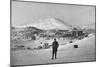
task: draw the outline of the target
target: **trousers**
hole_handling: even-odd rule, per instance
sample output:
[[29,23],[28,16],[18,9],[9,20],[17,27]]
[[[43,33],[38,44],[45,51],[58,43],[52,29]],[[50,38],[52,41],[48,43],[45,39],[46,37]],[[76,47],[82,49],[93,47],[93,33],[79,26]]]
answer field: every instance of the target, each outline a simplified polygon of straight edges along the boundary
[[53,48],[52,51],[52,58],[55,58],[56,60],[57,52],[57,48]]

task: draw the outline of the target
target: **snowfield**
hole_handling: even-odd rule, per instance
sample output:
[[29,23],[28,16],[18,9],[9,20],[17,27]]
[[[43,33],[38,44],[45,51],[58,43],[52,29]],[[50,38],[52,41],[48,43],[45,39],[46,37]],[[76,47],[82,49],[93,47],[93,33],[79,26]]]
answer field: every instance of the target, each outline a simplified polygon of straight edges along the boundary
[[[59,46],[58,50],[57,59],[53,60],[51,58],[52,54],[52,50],[51,48],[49,49],[33,50],[19,50],[13,51],[12,49],[11,54],[11,65],[28,65],[41,64],[54,63],[58,63],[67,62],[65,63],[69,62],[73,62],[88,61],[94,61],[96,60],[95,49],[95,36],[91,36],[91,37],[88,38],[88,37],[81,40],[77,41],[73,43],[62,45]],[[74,48],[73,45],[77,45],[80,47],[78,48]],[[32,45],[34,43],[30,42],[26,44]]]

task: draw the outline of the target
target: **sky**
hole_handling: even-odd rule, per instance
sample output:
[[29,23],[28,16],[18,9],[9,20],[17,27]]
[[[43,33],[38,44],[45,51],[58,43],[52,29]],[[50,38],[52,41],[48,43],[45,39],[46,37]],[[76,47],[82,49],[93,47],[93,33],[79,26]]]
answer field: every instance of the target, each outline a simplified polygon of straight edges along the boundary
[[28,2],[12,1],[12,4],[11,8],[12,6],[11,12],[12,12],[11,14],[12,18],[11,16],[12,21],[11,19],[12,23],[12,26],[21,26],[31,24],[37,23],[36,24],[38,23],[35,21],[44,19],[49,18],[53,18],[55,17],[60,19],[64,21],[65,21],[66,24],[75,25],[86,25],[95,23],[95,7],[93,6],[87,6],[73,5],[65,4],[67,5],[63,4],[54,4],[50,3],[52,4],[45,3],[29,2]]

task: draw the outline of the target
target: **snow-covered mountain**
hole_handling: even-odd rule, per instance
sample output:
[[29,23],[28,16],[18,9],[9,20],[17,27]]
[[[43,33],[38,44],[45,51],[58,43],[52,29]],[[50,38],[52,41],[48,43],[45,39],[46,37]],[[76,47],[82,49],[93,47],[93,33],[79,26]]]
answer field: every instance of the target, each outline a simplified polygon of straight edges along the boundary
[[67,30],[71,29],[69,24],[64,23],[63,21],[58,18],[45,18],[47,19],[38,20],[37,23],[35,23],[31,24],[31,26],[41,29],[45,30],[58,29],[63,30]]
[[36,21],[35,20],[33,24],[32,24],[20,26],[17,26],[14,28],[21,29],[29,27],[32,27],[43,30],[72,30],[73,28],[82,29],[95,29],[95,24],[94,23],[81,26],[73,26],[58,18],[53,17],[55,18],[50,18],[40,19]]

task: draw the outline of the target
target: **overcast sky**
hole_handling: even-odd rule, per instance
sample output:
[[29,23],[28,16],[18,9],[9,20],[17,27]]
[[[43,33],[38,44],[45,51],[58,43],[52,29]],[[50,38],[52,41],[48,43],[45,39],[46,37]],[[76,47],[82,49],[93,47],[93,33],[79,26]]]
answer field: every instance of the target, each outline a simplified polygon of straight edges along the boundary
[[41,3],[31,2],[23,2],[13,1],[12,4],[12,25],[15,26],[21,26],[30,24],[35,23],[35,21],[39,20],[40,19],[51,18],[55,17],[60,19],[64,21],[65,21],[65,23],[73,25],[83,25],[95,23],[95,7],[91,6],[84,6],[70,5],[54,4]]

